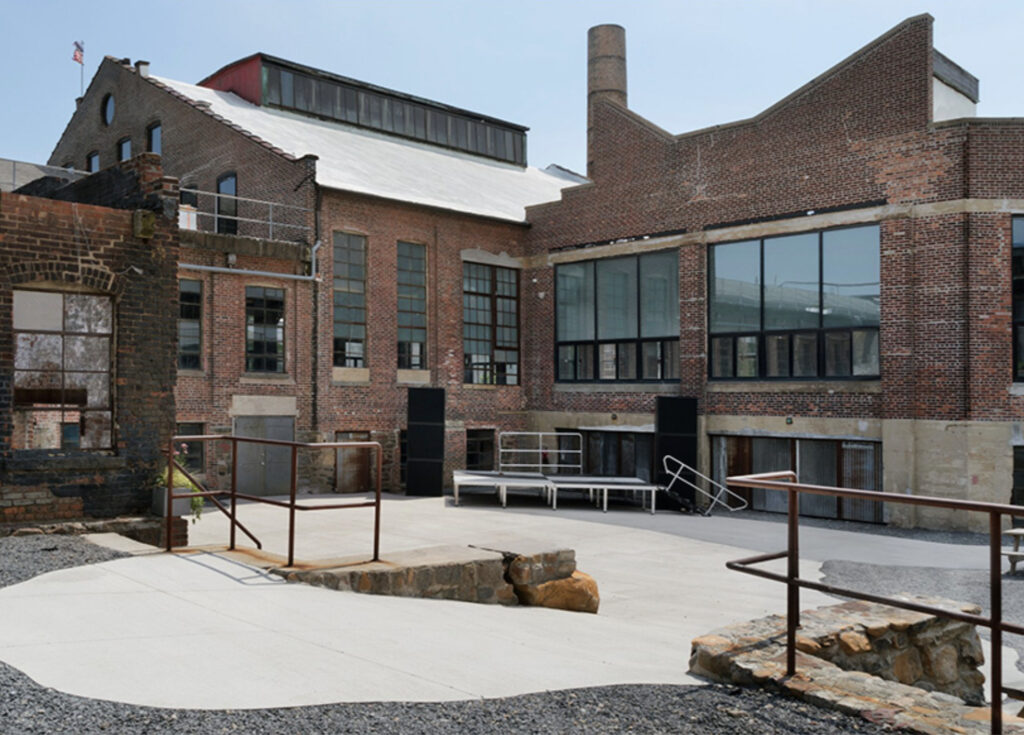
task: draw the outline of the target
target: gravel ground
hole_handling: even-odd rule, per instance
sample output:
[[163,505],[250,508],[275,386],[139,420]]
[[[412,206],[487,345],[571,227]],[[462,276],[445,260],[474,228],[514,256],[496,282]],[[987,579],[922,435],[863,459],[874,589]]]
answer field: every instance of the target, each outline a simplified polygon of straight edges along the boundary
[[[803,735],[890,732],[886,727],[757,690],[726,686],[616,686],[541,693],[501,699],[442,703],[383,703],[345,704],[259,710],[215,711],[158,709],[76,697],[40,686],[15,669],[0,662],[0,733],[231,733],[460,733],[546,732],[559,733],[691,733],[695,735],[742,733],[749,735]],[[0,539],[0,586],[13,584],[55,569],[108,560],[122,556],[73,537],[36,536]]]

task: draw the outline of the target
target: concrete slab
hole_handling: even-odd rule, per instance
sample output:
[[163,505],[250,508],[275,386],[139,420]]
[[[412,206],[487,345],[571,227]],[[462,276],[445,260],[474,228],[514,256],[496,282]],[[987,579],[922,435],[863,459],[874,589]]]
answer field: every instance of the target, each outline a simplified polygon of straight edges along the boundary
[[[42,684],[78,695],[158,706],[194,708],[250,708],[353,701],[426,701],[505,696],[543,690],[621,683],[698,683],[686,674],[691,639],[722,625],[784,611],[786,590],[780,584],[727,571],[725,561],[784,546],[784,525],[716,523],[717,519],[628,511],[624,524],[607,523],[614,512],[579,519],[571,512],[515,513],[488,506],[450,507],[440,498],[388,500],[383,510],[382,557],[402,558],[411,549],[449,545],[563,547],[576,549],[578,567],[596,578],[603,601],[598,615],[431,600],[364,595],[286,583],[270,574],[244,556],[227,557],[210,552],[146,555],[46,575],[0,591],[0,657]],[[369,557],[372,546],[372,512],[363,509],[299,514],[296,553],[299,560]],[[267,555],[287,553],[287,512],[275,507],[246,504],[239,518],[263,540]],[[801,540],[834,558],[870,547],[876,540],[853,534],[832,544],[809,528]],[[225,544],[228,534],[227,520],[211,509],[190,530],[195,544]],[[944,549],[894,538],[895,552],[940,561]],[[822,594],[803,593],[804,608],[832,602]],[[815,577],[819,564],[807,560],[801,573]]]

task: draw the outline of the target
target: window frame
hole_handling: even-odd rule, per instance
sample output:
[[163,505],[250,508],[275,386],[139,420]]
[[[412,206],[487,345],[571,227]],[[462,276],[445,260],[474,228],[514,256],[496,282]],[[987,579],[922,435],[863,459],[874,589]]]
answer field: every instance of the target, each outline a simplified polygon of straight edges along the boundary
[[87,173],[93,173],[100,170],[100,154],[97,149],[86,154],[85,169]]
[[[676,296],[678,302],[678,248],[667,248],[648,252],[555,265],[555,339],[553,360],[555,383],[644,383],[659,384],[680,382],[679,348],[680,335],[643,336],[643,296],[644,290],[641,260],[646,256],[660,256],[673,251],[676,255]],[[635,337],[604,338],[600,336],[598,263],[628,259],[635,260]],[[590,275],[593,298],[592,326],[593,338],[580,340],[558,340],[558,308],[559,302],[558,267],[593,263]],[[657,369],[658,377],[645,377],[645,346],[657,345],[658,356]],[[564,377],[562,350],[571,350],[572,358],[564,364],[572,364],[572,377]],[[623,370],[624,362],[621,352],[622,347],[632,348],[631,373]],[[602,361],[614,365],[614,377],[602,377]],[[588,352],[592,374],[580,376],[580,364],[585,363]],[[603,352],[610,347],[614,348],[614,357],[609,361],[604,359]]]
[[[1020,342],[1024,336],[1024,303],[1018,315],[1015,302],[1015,296],[1016,284],[1021,282],[1022,300],[1024,300],[1024,216],[1011,216],[1011,262],[1010,266],[1011,280],[1011,322],[1012,358],[1011,369],[1013,382],[1024,382],[1024,346]],[[1021,271],[1015,274],[1014,264],[1019,256]]]
[[[466,428],[466,470],[490,471],[495,470],[497,446],[496,430],[492,428]],[[478,461],[489,456],[490,463]],[[477,460],[471,462],[471,456]],[[486,448],[489,447],[489,454]]]
[[[881,252],[881,222],[870,222],[775,235],[709,244],[706,256],[707,329],[706,340],[706,373],[708,380],[714,382],[727,381],[750,382],[880,380],[882,358],[880,344],[876,345],[879,369],[873,373],[857,373],[854,345],[854,333],[873,334],[875,343],[880,341],[881,305],[881,257],[879,253],[878,289],[879,293],[879,316],[877,325],[850,325],[830,327],[824,326],[825,313],[824,252],[826,233],[855,229],[878,228],[878,247]],[[817,238],[818,274],[817,327],[766,328],[765,275],[765,244],[773,239],[813,234]],[[712,316],[715,273],[712,267],[712,248],[747,242],[757,243],[759,260],[758,287],[760,293],[758,305],[759,327],[754,329],[715,332],[712,328]],[[848,333],[848,373],[830,375],[827,346],[829,336]],[[795,375],[796,355],[795,338],[802,335],[815,335],[815,374]],[[768,375],[768,340],[774,337],[787,337],[788,375]],[[753,375],[739,375],[739,339],[755,339],[756,349]],[[731,368],[728,375],[716,374],[716,343],[720,340],[730,340]]]
[[[519,269],[465,260],[462,263],[463,384],[474,385],[496,385],[521,386],[520,367],[522,360],[520,340],[521,329],[520,278]],[[489,353],[487,363],[471,363],[466,347],[468,339],[467,333],[471,327],[486,327],[488,332]],[[467,297],[486,298],[489,322],[467,322]],[[487,268],[490,292],[472,291],[466,289],[468,279],[467,268]],[[515,326],[499,324],[499,314],[503,313],[500,307],[502,301],[512,301],[515,306]],[[513,295],[500,293],[498,275],[512,274],[513,280]],[[515,347],[510,346],[508,342],[498,343],[499,329],[510,329],[515,330]],[[496,361],[496,353],[514,351],[516,356],[515,362]],[[509,366],[514,368],[510,373]]]
[[[189,279],[179,278],[178,352],[178,370],[189,370],[202,371],[202,347],[203,329],[202,325],[203,287],[203,281],[196,279]],[[198,333],[197,340],[198,344],[196,350],[184,350],[182,346],[181,333],[181,327],[183,322],[187,323],[194,322]],[[196,294],[195,300],[189,299],[188,309],[195,308],[197,312],[196,316],[185,317],[186,303],[182,296],[187,292],[183,287],[185,283],[196,284],[197,290],[188,292]],[[194,364],[185,364],[191,362],[190,358],[194,358]]]
[[[12,362],[13,366],[11,413],[13,421],[17,413],[36,414],[42,413],[59,414],[60,447],[23,447],[15,451],[54,451],[113,452],[117,445],[115,413],[116,357],[116,302],[109,293],[68,291],[43,288],[13,288],[12,292]],[[13,302],[17,293],[48,294],[59,296],[61,301],[61,326],[59,330],[39,327],[18,327]],[[42,338],[57,337],[60,341],[59,367],[55,368],[43,366],[19,367],[19,335],[35,335]],[[71,328],[68,322],[69,308],[68,297],[85,297],[104,300],[108,304],[109,324],[107,329]],[[41,390],[57,390],[62,400],[55,402],[33,401],[34,406],[21,405],[17,397],[19,373],[60,375],[60,387]],[[107,340],[107,356],[106,369],[98,370],[68,364],[68,340],[100,338]],[[68,390],[81,390],[68,388],[68,375],[106,375],[106,399],[104,405],[89,405],[89,387],[85,388],[85,403],[68,403]],[[106,414],[109,419],[106,444],[82,447],[81,442],[85,436],[86,418],[89,414]],[[68,437],[67,430],[71,426],[77,427],[73,441]],[[64,420],[68,414],[78,414],[77,422]]]
[[[332,241],[333,282],[332,287],[332,363],[333,367],[368,368],[368,302],[367,298],[369,239],[365,234],[338,230],[333,232]],[[351,259],[356,249],[352,247],[352,241],[360,242],[361,262],[353,263]],[[352,278],[349,269],[352,265],[362,269],[361,277]],[[360,354],[349,354],[348,345],[360,345]],[[362,320],[351,318],[353,310],[362,313]],[[345,277],[339,277],[341,263],[345,264]],[[344,262],[338,258],[342,251],[346,256]],[[344,340],[344,349],[339,349],[339,340]],[[338,337],[339,331],[346,331],[345,335]],[[339,283],[345,287],[339,289]],[[348,303],[339,304],[340,300]]]
[[131,154],[132,144],[130,136],[125,136],[118,140],[116,146],[116,158],[118,163],[131,159]]
[[[397,244],[396,278],[397,294],[397,328],[399,336],[404,328],[422,334],[422,341],[397,339],[397,369],[424,370],[430,368],[427,354],[428,332],[427,280],[428,276],[427,247],[421,243],[399,240]],[[422,270],[414,270],[402,267],[402,245],[418,251],[422,257],[406,255],[422,262]],[[403,301],[421,301],[422,309],[403,309]],[[415,283],[415,277],[403,282],[403,274],[422,275],[422,283]],[[403,287],[420,292],[417,296],[403,295]],[[414,353],[413,345],[420,345],[419,355]],[[415,324],[417,315],[422,317],[422,324]]]
[[[217,177],[216,184],[215,213],[215,231],[219,234],[237,235],[239,222],[238,215],[238,180],[236,171],[228,171]],[[221,192],[222,185],[229,180],[233,182],[234,193]]]
[[[162,124],[159,120],[153,122],[146,127],[146,151],[152,153],[162,156]],[[154,146],[154,131],[156,134],[156,146]]]
[[[287,291],[283,288],[260,285],[246,285],[245,292],[245,373],[281,375],[286,374],[286,307]],[[254,348],[257,343],[265,344],[271,341],[264,339],[255,339],[256,327],[261,327],[264,331],[270,324],[267,320],[268,315],[276,312],[265,304],[271,297],[268,292],[278,292],[281,304],[277,328],[280,332],[278,339],[274,340],[275,352],[257,352]],[[250,305],[250,299],[259,299],[263,301],[263,305]],[[263,321],[256,323],[257,312],[263,316]]]

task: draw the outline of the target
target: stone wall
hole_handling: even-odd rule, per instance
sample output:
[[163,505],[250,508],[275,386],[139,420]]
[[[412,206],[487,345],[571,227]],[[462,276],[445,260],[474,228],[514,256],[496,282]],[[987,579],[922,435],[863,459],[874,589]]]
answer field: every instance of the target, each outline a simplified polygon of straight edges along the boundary
[[[872,603],[854,601],[802,612],[796,645],[801,652],[830,662],[843,670],[861,672],[928,691],[938,691],[958,697],[968,704],[982,705],[984,676],[978,669],[985,662],[975,625]],[[713,679],[743,683],[743,665],[737,666],[747,652],[770,645],[784,645],[786,621],[783,616],[771,616],[717,630],[694,641],[690,664],[690,672]],[[979,606],[932,598],[915,597],[915,602],[979,615]]]

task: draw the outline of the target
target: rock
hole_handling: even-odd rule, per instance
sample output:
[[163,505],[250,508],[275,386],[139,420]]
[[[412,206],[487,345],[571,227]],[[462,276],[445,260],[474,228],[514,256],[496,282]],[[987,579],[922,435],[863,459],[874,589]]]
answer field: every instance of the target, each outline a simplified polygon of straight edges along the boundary
[[23,527],[15,530],[12,535],[13,536],[17,537],[33,535],[42,535],[43,533],[42,529],[34,527]]
[[516,585],[515,590],[520,602],[526,605],[547,607],[565,610],[597,613],[600,600],[596,582],[587,574],[575,570],[571,577],[549,581],[538,585]]
[[923,669],[921,659],[917,649],[907,649],[894,658],[892,664],[892,672],[896,679],[902,683],[910,685],[920,679],[923,673]]
[[844,631],[839,636],[840,644],[844,652],[850,655],[861,653],[865,653],[871,651],[871,644],[866,636],[856,631]]
[[811,655],[818,654],[823,647],[815,640],[798,635],[796,639],[796,646],[798,650]]

